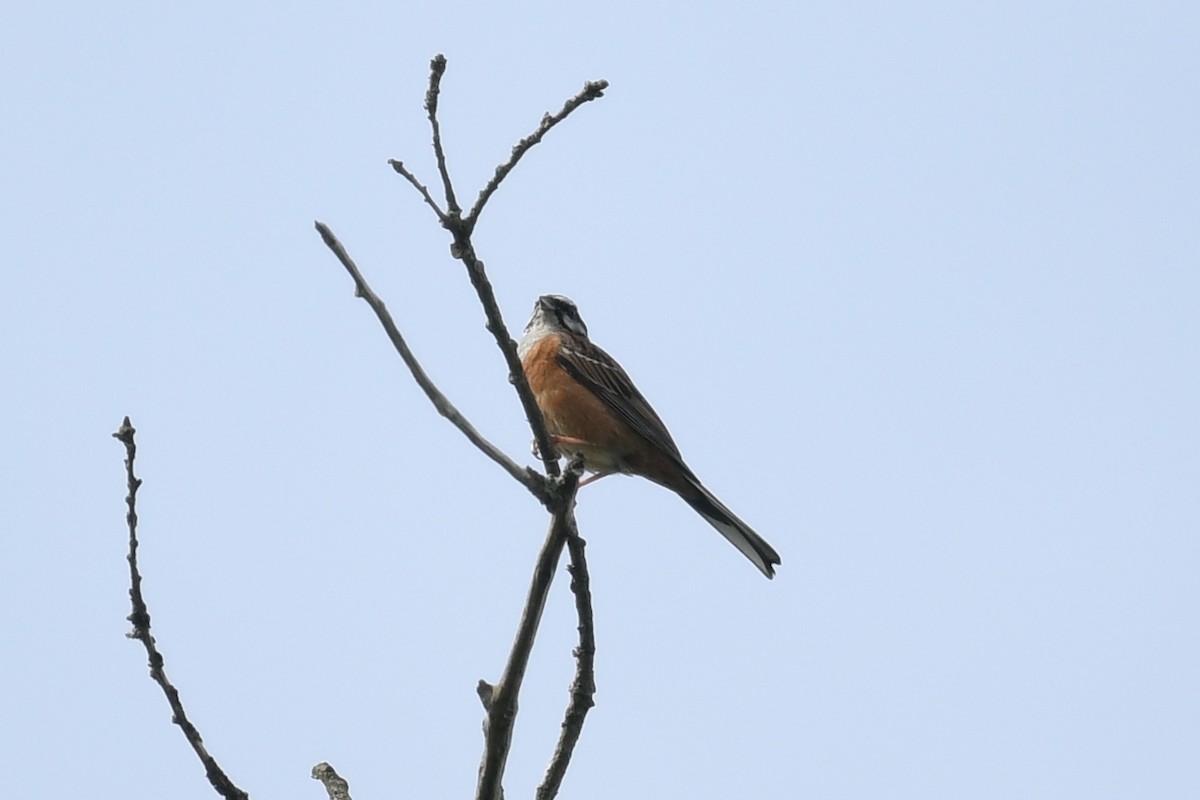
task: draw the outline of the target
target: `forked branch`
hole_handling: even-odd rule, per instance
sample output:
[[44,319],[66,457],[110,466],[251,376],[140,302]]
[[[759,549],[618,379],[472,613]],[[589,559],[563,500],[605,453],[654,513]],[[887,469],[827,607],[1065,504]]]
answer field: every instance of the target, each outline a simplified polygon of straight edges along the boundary
[[[502,780],[511,745],[512,733],[518,708],[518,698],[554,574],[570,531],[575,530],[574,499],[580,472],[576,469],[566,471],[562,480],[566,503],[553,513],[547,536],[536,562],[530,587],[509,658],[499,681],[494,685],[481,684],[480,691],[486,713],[484,726],[485,748],[481,762],[476,800],[499,800],[503,797]],[[586,617],[591,618],[590,597]],[[586,561],[581,568],[586,572]]]
[[523,469],[483,438],[433,384],[412,355],[381,300],[374,293],[331,230],[321,222],[316,223],[318,231],[352,277],[357,295],[369,304],[411,372],[436,408],[462,431],[472,443],[534,493],[552,513],[550,528],[539,555],[515,639],[501,678],[495,685],[480,681],[479,693],[485,707],[485,745],[477,788],[477,800],[501,800],[503,775],[509,752],[518,696],[552,581],[565,544],[570,544],[572,583],[579,620],[580,645],[576,650],[577,668],[560,739],[537,797],[548,800],[557,794],[594,693],[594,638],[590,586],[583,540],[578,534],[573,508],[582,465],[576,461],[565,473],[559,468],[556,451],[523,370],[515,343],[509,334],[484,265],[475,252],[471,236],[483,208],[525,153],[540,141],[548,131],[584,103],[602,96],[607,81],[590,82],[556,114],[546,114],[537,129],[519,142],[482,191],[470,212],[463,218],[448,169],[437,114],[441,82],[447,63],[442,55],[433,58],[425,106],[429,118],[434,152],[445,196],[445,212],[424,185],[400,160],[390,160],[391,167],[414,187],[452,236],[452,255],[462,260],[486,315],[488,329],[506,361],[510,377],[531,428],[548,477]]
[[[578,106],[603,95],[607,81],[590,82],[556,114],[546,114],[538,128],[514,147],[508,160],[499,166],[466,217],[462,217],[446,163],[437,114],[440,83],[447,61],[440,55],[433,60],[425,106],[429,116],[436,160],[446,199],[444,212],[424,185],[397,160],[389,163],[415,187],[453,238],[452,253],[463,261],[488,319],[487,325],[503,355],[545,465],[547,476],[520,466],[481,435],[428,377],[412,353],[382,300],[374,293],[334,233],[322,222],[315,223],[324,241],[352,277],[356,295],[368,303],[416,381],[439,412],[453,423],[475,446],[534,494],[552,513],[550,529],[535,566],[534,574],[515,640],[500,680],[494,686],[480,682],[480,695],[486,709],[484,756],[480,767],[478,800],[501,800],[503,775],[517,709],[517,699],[554,575],[564,544],[570,548],[572,584],[578,614],[580,642],[576,651],[577,667],[560,739],[537,797],[548,800],[557,794],[594,693],[593,657],[595,649],[590,587],[583,539],[579,536],[573,512],[582,464],[575,460],[565,472],[560,469],[547,428],[529,386],[481,259],[477,259],[470,237],[484,206],[523,155]],[[142,642],[148,654],[151,675],[166,695],[174,719],[201,761],[211,784],[226,800],[245,800],[249,796],[234,784],[208,752],[197,729],[188,718],[177,690],[166,677],[163,658],[150,631],[150,616],[143,597],[138,562],[136,496],[142,482],[134,475],[135,431],[127,417],[114,435],[126,448],[131,615],[133,629],[129,636]],[[313,777],[323,782],[331,800],[349,800],[348,784],[324,761],[313,768]]]
[[576,660],[576,673],[570,689],[570,699],[561,728],[559,739],[546,774],[535,795],[536,800],[552,800],[557,794],[568,767],[575,746],[581,734],[586,715],[593,706],[595,689],[594,668],[595,644],[589,573],[586,568],[585,541],[579,534],[573,513],[567,521],[567,545],[571,561],[569,569],[572,576],[571,589],[575,596],[578,620],[579,645],[574,652]]
[[545,115],[536,130],[513,147],[509,158],[497,167],[492,178],[480,193],[475,204],[465,218],[460,216],[451,179],[446,166],[437,112],[440,83],[446,67],[445,57],[439,54],[431,62],[430,84],[425,105],[429,115],[433,145],[441,178],[445,187],[449,212],[444,214],[423,183],[398,159],[389,160],[389,164],[417,190],[438,216],[439,222],[453,235],[452,254],[463,261],[486,315],[487,326],[504,356],[510,377],[532,430],[547,473],[552,476],[560,474],[555,452],[518,358],[515,343],[509,335],[483,263],[474,252],[471,236],[485,205],[522,157],[555,126],[586,102],[602,97],[609,84],[606,80],[588,81],[577,95],[567,100],[557,113]]

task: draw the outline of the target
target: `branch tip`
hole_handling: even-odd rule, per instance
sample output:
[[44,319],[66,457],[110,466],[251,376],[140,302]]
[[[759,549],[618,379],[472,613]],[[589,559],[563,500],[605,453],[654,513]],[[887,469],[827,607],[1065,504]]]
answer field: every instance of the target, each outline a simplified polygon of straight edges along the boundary
[[480,193],[474,205],[465,218],[470,230],[473,227],[484,207],[504,179],[529,149],[538,144],[549,130],[563,120],[582,104],[602,97],[609,84],[607,80],[586,81],[583,89],[573,97],[567,100],[559,111],[555,113],[545,112],[537,129],[530,135],[522,139],[513,147],[509,160],[498,166],[493,177]]
[[323,783],[330,800],[351,800],[348,783],[336,771],[328,762],[320,762],[312,768],[311,777]]
[[430,62],[430,76],[425,105],[431,127],[432,143],[445,195],[448,215],[457,218],[462,212],[458,204],[448,170],[440,132],[440,126],[437,115],[438,99],[440,92],[440,82],[446,69],[447,61],[443,54],[438,54]]
[[476,688],[476,692],[485,710],[490,710],[495,689],[493,685],[480,678]]
[[419,181],[413,173],[411,173],[401,161],[394,159],[389,159],[388,163],[391,165],[394,171],[406,179],[417,191],[428,205],[433,209],[439,220],[445,226],[447,217],[446,214],[432,197],[429,192],[427,187]]
[[136,498],[142,481],[133,474],[136,455],[135,431],[127,415],[120,428],[112,435],[125,445],[126,453],[125,463],[127,484],[126,517],[129,534],[129,548],[127,559],[130,570],[130,591],[131,612],[127,619],[134,627],[127,637],[141,641],[146,651],[151,676],[165,695],[172,713],[172,723],[178,725],[203,766],[210,783],[217,792],[227,800],[248,800],[248,795],[236,786],[205,747],[198,729],[189,721],[176,687],[169,681],[164,668],[164,659],[151,632],[151,621],[149,611],[141,590],[142,578],[139,569],[137,555],[138,548]]

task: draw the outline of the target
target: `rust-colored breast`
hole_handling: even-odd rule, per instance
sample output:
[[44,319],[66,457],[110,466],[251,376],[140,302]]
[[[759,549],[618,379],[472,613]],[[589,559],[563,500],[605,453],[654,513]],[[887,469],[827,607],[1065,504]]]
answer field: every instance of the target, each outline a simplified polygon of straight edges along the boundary
[[640,475],[689,497],[697,491],[677,456],[656,447],[617,417],[600,398],[568,373],[559,361],[560,334],[552,334],[542,339],[527,352],[523,364],[530,385],[552,435],[577,440],[583,444],[567,442],[559,445],[560,452],[568,458],[578,452],[583,453],[586,469],[595,472],[617,472]]
[[566,457],[582,451],[587,469],[604,472],[629,472],[625,457],[637,446],[636,435],[623,423],[615,419],[601,400],[567,373],[558,361],[560,342],[558,334],[551,334],[535,344],[526,355],[523,364],[530,386],[541,409],[551,434],[580,441],[586,444],[563,444],[558,448]]

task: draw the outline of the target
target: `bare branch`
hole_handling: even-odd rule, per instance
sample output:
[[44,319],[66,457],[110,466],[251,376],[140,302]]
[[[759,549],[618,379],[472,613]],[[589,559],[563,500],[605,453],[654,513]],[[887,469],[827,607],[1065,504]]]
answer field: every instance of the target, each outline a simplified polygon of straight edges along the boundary
[[476,255],[470,237],[481,213],[488,200],[526,152],[540,141],[548,131],[584,103],[601,97],[609,84],[604,80],[589,82],[555,114],[545,114],[538,128],[514,146],[509,159],[497,168],[493,177],[481,192],[471,211],[464,219],[456,202],[446,164],[437,115],[437,106],[441,79],[446,67],[446,58],[440,54],[431,61],[430,87],[427,92],[425,105],[431,123],[434,149],[447,197],[448,213],[443,213],[422,183],[398,159],[389,161],[394,170],[408,180],[434,210],[442,224],[453,236],[452,254],[463,261],[487,317],[487,326],[504,356],[509,370],[509,380],[513,384],[530,425],[547,474],[554,477],[560,474],[554,448],[518,357],[515,343],[509,335],[483,263]]
[[440,82],[446,68],[447,62],[444,54],[438,54],[431,61],[430,79],[425,104],[432,131],[432,142],[439,172],[443,182],[449,216],[456,219],[461,215],[461,209],[458,205],[448,171],[440,133],[440,126],[437,116],[438,100],[440,92]]
[[530,387],[517,351],[517,345],[509,335],[490,282],[487,276],[483,262],[476,257],[469,233],[456,226],[451,228],[455,238],[455,253],[463,262],[467,269],[468,275],[484,309],[487,321],[486,326],[503,355],[509,370],[509,380],[517,393],[530,426],[545,470],[552,478],[560,475],[557,452],[552,442],[542,414]]
[[500,679],[489,692],[480,691],[481,700],[485,700],[485,750],[481,764],[476,800],[502,800],[502,780],[510,747],[513,727],[517,713],[517,701],[547,597],[563,547],[575,525],[574,516],[575,494],[578,487],[579,470],[569,469],[558,482],[563,503],[553,514],[547,537],[539,554],[525,605],[508,661]]
[[124,444],[126,451],[125,463],[128,489],[126,500],[129,537],[130,594],[132,611],[128,618],[134,628],[127,636],[141,641],[147,652],[151,676],[162,690],[172,711],[172,721],[179,726],[204,767],[207,776],[214,789],[227,800],[248,800],[248,794],[236,786],[206,749],[199,732],[188,718],[177,690],[166,676],[163,658],[151,633],[151,618],[141,590],[142,578],[138,569],[137,554],[138,550],[136,496],[142,482],[134,473],[134,463],[136,455],[135,432],[127,415],[121,426],[112,436]]
[[477,257],[470,236],[487,202],[526,152],[542,140],[546,133],[584,103],[602,96],[609,83],[603,81],[590,82],[556,114],[545,114],[538,128],[514,147],[508,160],[499,166],[465,219],[460,213],[447,167],[437,114],[440,83],[447,62],[440,54],[431,61],[430,83],[425,103],[431,125],[434,150],[447,199],[447,209],[443,213],[427,188],[397,159],[388,163],[418,191],[453,237],[452,255],[462,260],[487,317],[487,326],[503,355],[550,480],[519,467],[479,435],[430,382],[412,356],[386,310],[328,227],[317,221],[316,228],[355,281],[357,295],[365,299],[377,315],[396,348],[439,412],[456,424],[471,441],[539,497],[552,513],[551,526],[538,558],[514,643],[500,680],[494,685],[481,680],[477,690],[485,709],[485,745],[476,793],[479,800],[503,800],[502,780],[511,743],[519,693],[550,588],[565,543],[570,543],[572,582],[579,619],[580,644],[576,651],[577,667],[561,735],[538,798],[552,798],[557,794],[594,694],[594,636],[590,588],[583,541],[578,533],[574,517],[575,497],[582,465],[574,462],[565,473],[560,469],[554,446],[499,307],[483,261]]
[[354,281],[356,296],[363,298],[375,313],[392,343],[417,382],[439,413],[450,421],[479,449],[547,505],[552,501],[545,479],[531,469],[521,467],[481,435],[445,396],[429,378],[409,348],[382,300],[372,290],[332,230],[322,222],[316,221],[315,226],[325,243],[343,265]]
[[[583,103],[601,96],[608,85],[606,81],[588,82],[580,93],[566,102],[556,115],[546,114],[537,130],[514,147],[509,160],[500,166],[481,194],[470,214],[464,219],[455,201],[445,159],[436,112],[441,77],[447,65],[444,56],[438,55],[431,62],[430,88],[426,96],[426,105],[433,131],[433,143],[439,169],[447,194],[450,214],[439,214],[439,219],[453,237],[452,254],[463,261],[486,315],[487,329],[491,332],[507,363],[510,381],[514,386],[532,430],[547,474],[558,477],[559,468],[554,448],[518,357],[515,343],[510,336],[482,261],[476,256],[471,239],[473,229],[486,202],[525,152],[540,141],[549,130]],[[437,207],[425,188],[400,162],[392,160],[392,167],[410,182],[436,211]]]
[[422,196],[425,201],[435,212],[444,227],[447,223],[447,216],[438,205],[436,201],[431,196],[426,186],[419,181],[404,165],[401,161],[394,159],[389,159],[389,163],[397,173],[406,178],[417,190]]
[[565,713],[559,740],[544,778],[535,795],[536,800],[551,800],[557,796],[588,712],[594,705],[595,682],[594,669],[595,643],[590,581],[585,552],[586,543],[579,534],[573,515],[568,521],[567,544],[571,558],[570,571],[572,575],[571,589],[575,596],[578,619],[579,645],[574,654],[577,662],[576,673],[571,687],[569,704]]
[[351,800],[348,784],[328,762],[320,762],[312,768],[311,777],[322,782],[327,792],[329,800]]
[[[570,537],[581,642],[577,652],[577,671],[562,735],[540,794],[550,798],[557,793],[594,694],[594,643],[590,591],[582,539],[578,535],[573,517],[574,495],[580,472],[580,464],[562,474],[544,418],[529,386],[513,340],[509,334],[484,265],[474,251],[471,234],[487,201],[527,151],[539,142],[547,132],[585,102],[601,97],[608,85],[606,81],[588,82],[580,93],[566,102],[558,114],[545,114],[538,128],[514,147],[508,161],[499,166],[466,218],[461,218],[455,206],[436,117],[437,92],[446,61],[440,56],[434,59],[426,105],[433,128],[434,148],[451,208],[441,222],[453,235],[452,255],[462,260],[486,314],[487,325],[508,365],[510,378],[524,409],[548,475],[555,479],[561,506],[549,506],[554,514],[548,538],[540,553],[514,645],[500,681],[494,687],[481,680],[479,693],[485,707],[485,748],[477,790],[477,800],[500,800],[503,794],[502,779],[508,755],[519,693],[532,645],[564,542]],[[427,195],[413,175],[393,164],[418,190]]]
[[519,141],[512,151],[509,159],[497,167],[493,177],[479,194],[475,204],[465,218],[469,230],[473,229],[483,208],[505,178],[529,149],[538,144],[548,131],[584,103],[600,98],[609,85],[606,80],[588,81],[579,93],[567,101],[557,114],[546,113],[537,129],[529,136]]

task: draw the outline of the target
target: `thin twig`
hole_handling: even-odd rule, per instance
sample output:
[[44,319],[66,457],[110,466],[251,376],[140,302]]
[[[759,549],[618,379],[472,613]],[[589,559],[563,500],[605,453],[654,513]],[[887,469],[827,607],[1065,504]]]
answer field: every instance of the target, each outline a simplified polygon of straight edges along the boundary
[[351,800],[348,784],[328,762],[320,762],[312,768],[311,777],[322,782],[327,792],[329,800]]
[[431,196],[426,186],[419,181],[405,166],[401,161],[394,159],[389,159],[388,163],[399,174],[407,179],[416,189],[422,196],[425,201],[434,211],[443,225],[447,225],[447,216],[438,205],[436,201]]
[[513,148],[509,159],[496,168],[494,176],[480,193],[473,207],[464,219],[469,231],[473,229],[483,208],[505,178],[518,162],[534,145],[538,144],[547,132],[582,104],[602,97],[609,84],[606,80],[587,81],[582,90],[564,104],[563,108],[555,114],[546,113],[537,129],[529,136],[522,139]]
[[126,451],[125,463],[128,489],[126,500],[129,536],[130,595],[132,610],[128,618],[134,629],[126,636],[142,641],[147,652],[151,677],[162,689],[172,712],[172,721],[179,726],[204,767],[207,776],[214,789],[227,800],[246,800],[250,796],[234,784],[204,746],[200,733],[188,718],[177,690],[166,676],[163,658],[151,633],[151,618],[141,590],[142,578],[138,569],[137,554],[138,550],[136,496],[142,482],[134,473],[134,463],[136,455],[135,431],[127,415],[121,426],[112,436],[124,444]]
[[446,68],[447,62],[444,54],[438,54],[430,62],[431,73],[425,104],[432,130],[432,142],[439,172],[442,179],[447,202],[448,216],[457,219],[461,214],[461,209],[458,205],[448,171],[440,133],[440,126],[437,116],[438,100],[440,92],[440,82]]
[[474,445],[521,483],[545,504],[552,502],[546,479],[531,469],[521,467],[498,448],[482,436],[445,396],[429,378],[411,351],[383,302],[370,287],[334,233],[324,223],[317,221],[315,226],[325,243],[343,265],[354,281],[356,296],[363,298],[375,313],[393,345],[410,370],[414,378],[438,411],[460,430]]
[[571,560],[569,568],[572,576],[571,589],[575,596],[578,619],[579,645],[574,653],[576,660],[576,674],[571,686],[569,703],[565,713],[560,736],[546,774],[535,795],[536,800],[553,800],[557,795],[581,733],[587,713],[594,706],[595,682],[594,667],[595,643],[590,581],[585,552],[586,542],[579,534],[573,514],[568,521],[567,544]]
[[500,680],[492,687],[480,686],[480,696],[485,706],[485,748],[481,764],[476,800],[501,800],[503,775],[511,743],[513,727],[517,713],[517,701],[547,597],[563,547],[575,525],[574,516],[575,494],[578,487],[579,474],[578,470],[568,470],[559,481],[563,503],[553,514],[547,537],[539,554],[530,587],[510,655]]

